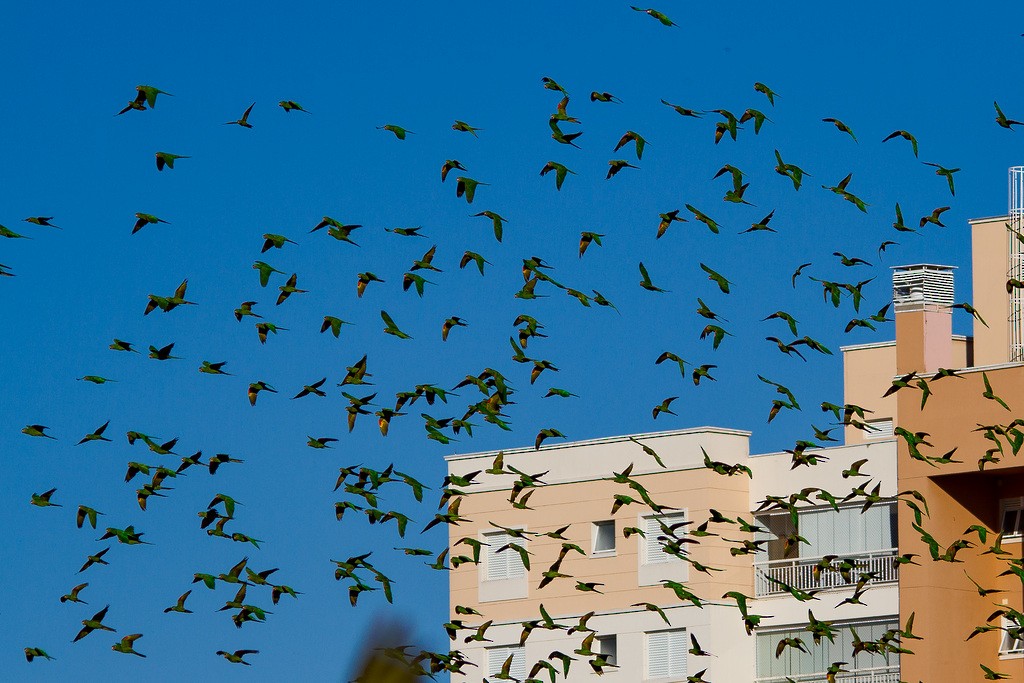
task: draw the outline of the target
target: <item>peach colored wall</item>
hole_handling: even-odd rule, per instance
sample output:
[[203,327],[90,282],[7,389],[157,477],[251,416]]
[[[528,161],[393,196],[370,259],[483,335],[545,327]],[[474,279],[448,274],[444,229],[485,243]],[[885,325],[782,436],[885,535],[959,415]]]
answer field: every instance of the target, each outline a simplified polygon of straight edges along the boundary
[[[637,602],[678,603],[674,595],[662,586],[638,587],[638,537],[622,538],[623,527],[639,525],[638,516],[652,513],[642,503],[623,506],[614,516],[610,512],[614,494],[633,494],[629,487],[606,480],[546,486],[536,491],[530,501],[531,511],[510,508],[507,490],[466,495],[459,513],[473,521],[451,528],[451,543],[465,536],[476,537],[493,523],[543,533],[571,523],[565,537],[591,552],[591,522],[613,519],[617,522],[616,556],[597,558],[570,553],[563,563],[560,571],[576,578],[557,579],[542,589],[537,589],[543,573],[557,558],[562,541],[541,537],[531,537],[527,545],[532,555],[528,598],[524,599],[479,603],[479,570],[474,564],[465,564],[451,572],[451,605],[473,606],[495,621],[519,621],[537,618],[541,602],[552,615],[624,609]],[[749,519],[748,477],[744,476],[725,477],[703,468],[636,476],[657,503],[685,509],[689,518],[698,524],[708,518],[711,507],[732,518],[739,514]],[[709,576],[688,567],[687,585],[700,597],[717,600],[728,590],[751,591],[753,578],[750,557],[729,555],[730,544],[717,537],[707,537],[691,547],[692,558],[706,565],[724,569]],[[603,582],[603,595],[575,590],[575,580]],[[731,525],[717,525],[727,538],[744,538]]]
[[[1024,365],[985,369],[995,393],[1008,402],[1012,412],[981,396],[984,389],[981,368],[965,372],[962,379],[946,378],[932,384],[933,395],[922,412],[917,394],[904,391],[897,393],[901,425],[913,432],[926,432],[933,447],[922,447],[926,454],[938,455],[958,446],[955,457],[965,462],[934,467],[910,458],[905,440],[899,441],[899,490],[917,490],[927,498],[930,514],[923,526],[944,547],[962,536],[972,523],[997,528],[999,499],[1024,493],[1024,462],[1007,451],[1001,462],[988,464],[979,472],[978,457],[994,444],[974,429],[980,424],[1008,424],[1024,407]],[[904,565],[900,575],[900,609],[902,621],[915,612],[915,630],[925,638],[910,647],[917,654],[901,658],[901,678],[908,680],[944,681],[978,679],[978,662],[1018,679],[1024,675],[1024,659],[997,659],[1000,632],[986,633],[965,642],[975,625],[982,625],[1003,597],[1019,610],[1021,603],[1021,582],[1015,577],[998,577],[1006,563],[992,555],[982,555],[985,546],[960,551],[957,563],[932,561],[919,533],[912,529],[913,513],[903,505],[899,514],[900,553],[919,553],[920,567]],[[987,588],[1001,588],[1005,593],[981,599],[964,572]],[[1008,544],[1006,548],[1020,558],[1020,544]]]
[[954,336],[953,341],[953,364],[949,367],[956,368],[965,368],[977,365],[974,355],[974,341],[973,337]]
[[901,375],[915,371],[922,373],[932,373],[941,368],[949,368],[953,366],[951,311],[945,308],[929,307],[924,310],[901,311],[896,314],[896,374]]
[[[562,541],[532,535],[527,542],[532,566],[521,593],[509,594],[509,599],[481,600],[481,567],[468,563],[449,573],[452,616],[473,625],[489,619],[495,622],[488,634],[497,645],[518,640],[522,622],[539,618],[540,604],[561,624],[592,611],[597,613],[591,625],[619,634],[620,653],[635,663],[642,661],[643,633],[660,627],[660,620],[631,605],[649,601],[668,609],[673,628],[684,627],[699,635],[702,644],[720,656],[709,663],[716,680],[752,680],[754,640],[745,636],[732,606],[696,609],[659,585],[638,585],[640,539],[621,537],[624,526],[639,526],[639,516],[651,513],[648,507],[633,503],[611,515],[612,496],[619,493],[638,497],[630,488],[601,477],[635,463],[632,477],[646,487],[654,501],[684,509],[694,526],[708,519],[712,507],[728,517],[752,520],[751,507],[766,494],[785,494],[812,485],[837,491],[841,471],[854,460],[868,457],[870,475],[883,483],[883,496],[896,493],[895,442],[891,440],[826,449],[827,459],[817,467],[792,471],[788,453],[748,458],[746,433],[714,427],[635,436],[661,454],[670,469],[661,468],[625,437],[616,437],[549,448],[504,451],[504,464],[532,473],[551,468],[543,478],[549,484],[535,490],[528,511],[511,508],[508,489],[515,477],[482,473],[463,499],[459,512],[469,520],[449,529],[453,554],[471,554],[469,547],[454,544],[465,535],[475,539],[496,525],[546,532],[568,524],[567,537],[588,552],[587,557],[572,552],[561,565],[561,572],[571,575],[539,589],[542,573],[556,559]],[[732,555],[728,550],[745,537],[733,525],[715,524],[709,530],[722,536],[703,538],[689,550],[693,560],[724,571],[703,574],[683,562],[671,563],[689,589],[706,601],[721,603],[724,592],[736,590],[753,595],[753,563],[765,555]],[[876,586],[869,607],[820,605],[814,609],[818,618],[841,619],[887,616],[896,611],[896,585]],[[769,627],[805,624],[806,605],[786,596],[758,599],[757,613],[771,615]],[[591,557],[593,521],[616,520],[616,556]],[[496,452],[449,456],[449,471],[461,474],[491,468]],[[750,465],[756,475],[721,476],[703,467],[701,445],[717,460]],[[531,661],[567,644],[546,633],[535,633],[527,644],[527,659]],[[575,580],[603,582],[602,594],[575,591]],[[634,666],[609,678],[624,683],[639,681],[640,673]],[[454,613],[456,604],[478,609],[484,617],[460,617]],[[470,645],[473,659],[482,665],[488,643]],[[574,669],[571,681],[591,677]],[[850,592],[836,591],[835,603]]]
[[901,375],[915,370],[921,372],[925,370],[922,366],[924,355],[924,311],[907,311],[899,313],[895,316],[896,338],[897,342],[896,351],[896,374]]
[[[927,431],[935,448],[923,450],[928,453],[937,455],[954,446],[960,447],[955,457],[965,461],[961,464],[950,464],[935,468],[916,460],[900,460],[899,479],[977,471],[979,457],[994,444],[975,429],[980,425],[1006,425],[1016,417],[1024,414],[1024,363],[998,367],[974,368],[960,372],[960,377],[946,378],[930,383],[932,394],[924,410],[920,409],[920,392],[905,389],[897,392],[901,425],[909,431]],[[986,465],[985,470],[1012,468],[1024,463],[1024,452],[1016,459],[1006,447],[1006,455],[1002,462]],[[1011,410],[1006,410],[995,401],[983,398],[984,385],[983,375],[987,375],[994,393],[1006,401]]]
[[[896,425],[900,425],[897,413],[897,399],[895,395],[883,398],[883,394],[891,387],[892,380],[898,376],[896,369],[896,342],[889,342],[884,344],[847,347],[844,351],[844,402],[861,406],[872,411],[870,419],[892,417]],[[952,339],[952,356],[950,368],[965,368],[973,364],[973,339],[954,335]],[[853,427],[845,427],[845,444],[852,445],[873,441],[865,438],[863,430]]]
[[988,328],[975,321],[974,328],[976,365],[986,365],[1004,363],[1008,358],[1009,331],[1007,321],[1009,313],[1009,298],[1005,289],[1008,260],[1008,237],[1006,225],[1007,216],[971,221],[972,239],[973,305],[987,322]]
[[[892,379],[896,374],[896,353],[895,342],[890,342],[885,345],[853,347],[843,352],[844,394],[844,402],[861,406],[874,412],[867,417],[874,419],[892,417],[895,421],[896,411],[896,398],[892,396],[884,398],[881,397],[891,385]],[[849,445],[862,443],[871,439],[864,439],[864,432],[854,427],[845,427],[845,443]]]

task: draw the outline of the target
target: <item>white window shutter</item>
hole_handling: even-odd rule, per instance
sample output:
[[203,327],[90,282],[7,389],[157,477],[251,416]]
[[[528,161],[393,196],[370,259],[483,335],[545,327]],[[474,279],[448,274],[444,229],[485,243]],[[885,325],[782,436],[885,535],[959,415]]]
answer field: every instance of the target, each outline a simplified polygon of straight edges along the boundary
[[654,679],[683,677],[687,676],[687,656],[688,644],[687,632],[684,628],[666,631],[647,633],[647,679]]
[[[643,526],[645,534],[643,564],[656,564],[670,562],[677,559],[664,551],[664,542],[658,540],[659,536],[667,536],[662,529],[662,523],[670,527],[675,524],[685,521],[685,513],[673,513],[643,518]],[[682,526],[674,532],[678,537],[684,533]]]
[[525,540],[511,537],[507,532],[500,531],[498,532],[484,534],[484,542],[490,544],[485,548],[486,552],[487,568],[486,572],[487,580],[503,580],[521,578],[525,575],[525,567],[519,554],[515,549],[509,548],[499,553],[499,549],[512,542],[525,547]]
[[662,535],[661,527],[656,517],[651,516],[644,519],[644,529],[646,550],[644,561],[645,564],[654,564],[663,562],[668,559],[668,555],[662,551],[662,544],[657,540],[658,536]]
[[868,439],[889,439],[894,437],[894,424],[892,418],[872,420],[867,421],[868,430],[864,432],[864,437]]
[[669,631],[669,675],[674,676],[683,677],[687,676],[687,667],[688,641],[686,629],[682,630]]
[[487,580],[501,580],[509,578],[509,559],[510,555],[508,550],[498,553],[497,550],[509,542],[507,533],[503,532],[485,534],[485,542],[490,545],[486,547],[487,557]]
[[494,648],[489,648],[487,652],[488,656],[488,662],[487,667],[488,671],[488,675],[494,675],[500,672],[500,670],[507,656],[504,647],[496,647]]
[[669,640],[667,632],[659,632],[647,634],[647,678],[653,679],[662,678],[669,676]]
[[[525,567],[521,556],[517,550],[510,548],[501,553],[506,556],[507,569],[507,578],[513,579],[525,577],[526,573]],[[513,542],[521,546],[525,549],[527,547],[527,543],[525,539],[517,539],[509,536],[506,542]]]
[[492,647],[487,649],[489,677],[500,673],[505,662],[510,655],[513,657],[512,664],[510,668],[509,675],[518,680],[525,680],[527,671],[526,666],[525,647],[516,645]]
[[521,646],[513,646],[509,648],[515,655],[510,672],[512,677],[521,681],[527,679],[527,673],[525,647]]

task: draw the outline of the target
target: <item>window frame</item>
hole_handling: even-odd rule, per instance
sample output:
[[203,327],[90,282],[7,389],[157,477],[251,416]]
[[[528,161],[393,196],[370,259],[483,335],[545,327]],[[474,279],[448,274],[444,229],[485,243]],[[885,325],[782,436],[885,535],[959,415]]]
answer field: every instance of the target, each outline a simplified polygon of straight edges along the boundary
[[[615,520],[603,520],[592,522],[591,527],[592,534],[591,553],[591,557],[608,557],[617,555],[617,526]],[[600,538],[600,529],[611,527],[610,541],[611,539],[611,548],[598,549],[598,542]]]
[[1024,627],[1021,627],[1022,633],[1017,637],[1013,637],[1009,631],[1013,627],[1010,620],[1004,616],[1000,618],[1001,632],[998,654],[1001,659],[1013,659],[1024,658]]
[[[836,554],[843,555],[881,552],[898,549],[897,539],[890,536],[896,533],[897,526],[898,502],[888,498],[871,508],[876,512],[867,518],[860,503],[838,503],[839,511],[826,504],[798,508],[797,527],[792,526],[790,513],[784,510],[772,510],[753,514],[755,524],[764,527],[765,531],[755,533],[755,540],[765,541],[763,553],[758,553],[754,559],[754,565],[786,561],[797,563],[803,560],[819,558],[826,554]],[[847,550],[830,549],[822,553],[815,552],[822,544],[810,547],[800,542],[789,549],[789,554],[780,554],[784,547],[784,536],[779,535],[774,529],[784,527],[783,531],[802,534],[807,533],[807,527],[813,515],[833,515],[855,511],[854,520],[863,527],[856,527],[856,534],[851,533],[847,539],[850,543]],[[869,527],[869,520],[874,519],[873,515],[886,514],[887,510],[888,520],[877,520],[883,525],[882,529],[888,529],[892,545],[882,543],[877,547],[871,547],[860,550],[855,549],[854,539],[867,539],[870,530],[878,527]]]
[[[1024,497],[1000,498],[999,519],[999,527],[1000,531],[1003,535],[1003,541],[1020,542],[1024,536]],[[1016,518],[1015,531],[1007,533],[1004,523],[1007,512],[1016,512]]]
[[595,643],[597,646],[594,652],[604,657],[610,665],[619,666],[617,640],[617,634],[602,634],[595,637]]
[[[795,678],[818,681],[820,676],[824,677],[825,670],[802,672],[769,672],[760,670],[761,643],[767,643],[767,660],[777,664],[781,661],[772,655],[780,636],[792,636],[807,638],[806,625],[792,624],[787,626],[767,626],[757,629],[754,635],[754,669],[755,679],[775,682],[784,680],[787,675]],[[880,616],[830,620],[833,627],[838,631],[836,639],[841,645],[854,629],[860,629],[859,635],[866,640],[872,637],[867,631],[872,628],[876,628],[888,630],[901,628],[898,614]],[[852,680],[861,680],[856,676],[866,670],[899,668],[901,655],[899,652],[889,652],[882,655],[882,662],[877,661],[879,655],[863,651],[847,662]],[[834,642],[830,644],[824,641],[822,646],[826,651],[830,648],[840,648]],[[789,649],[790,656],[797,655],[796,651]]]

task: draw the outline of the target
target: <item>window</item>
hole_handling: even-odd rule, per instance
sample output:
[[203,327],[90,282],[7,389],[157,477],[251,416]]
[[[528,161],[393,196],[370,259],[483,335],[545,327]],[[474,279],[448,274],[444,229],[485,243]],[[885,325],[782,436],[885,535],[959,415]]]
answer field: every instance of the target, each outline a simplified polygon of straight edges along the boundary
[[595,641],[597,646],[595,652],[603,657],[607,663],[614,665],[618,665],[617,656],[617,635],[608,635],[596,636]]
[[[756,533],[755,540],[768,540],[765,545],[767,556],[762,555],[754,561],[790,559],[798,557],[817,558],[831,554],[843,555],[897,549],[897,508],[896,503],[877,503],[863,513],[860,505],[841,505],[838,512],[828,506],[801,509],[798,514],[798,529],[793,527],[791,516],[788,512],[776,512],[755,516],[756,522],[768,531]],[[808,543],[799,542],[786,547],[785,537],[798,532]]]
[[1001,525],[1000,530],[1004,535],[1004,541],[1008,538],[1013,538],[1020,539],[1024,526],[1022,523],[1022,508],[1024,508],[1024,498],[1016,497],[1017,498],[1002,499],[1000,502],[1000,511]]
[[516,579],[524,577],[526,572],[520,554],[513,547],[497,552],[511,542],[526,548],[526,539],[518,539],[503,531],[484,533],[484,542],[488,544],[485,548],[486,580],[501,580]]
[[[787,676],[802,681],[822,681],[830,664],[837,661],[849,662],[844,668],[850,670],[849,681],[884,680],[897,680],[898,676],[888,678],[883,675],[898,673],[900,654],[896,652],[874,653],[863,651],[850,658],[853,646],[854,631],[862,641],[878,641],[886,632],[900,630],[900,623],[894,618],[870,621],[850,622],[832,622],[836,631],[833,642],[824,637],[819,645],[813,647],[807,628],[795,627],[771,630],[759,628],[755,635],[756,680],[766,683],[785,683]],[[806,652],[787,646],[777,658],[775,654],[779,641],[785,638],[801,638],[807,645]]]
[[501,673],[510,656],[512,659],[508,673],[513,679],[524,680],[527,673],[526,664],[525,647],[516,645],[487,648],[487,664],[488,676],[494,676]]
[[685,513],[678,512],[660,515],[655,515],[643,518],[644,541],[642,543],[642,564],[658,564],[676,561],[676,557],[665,551],[666,542],[672,543],[673,539],[662,527],[668,527],[676,537],[680,537],[685,533],[682,527],[674,527],[686,521]]
[[592,554],[614,554],[616,546],[616,540],[615,523],[613,519],[608,521],[596,522],[592,525],[592,535],[593,541]]
[[764,545],[767,552],[767,559],[770,561],[797,557],[799,553],[799,543],[793,544],[787,544],[787,539],[793,537],[797,531],[789,512],[755,515],[756,525],[764,529],[755,533],[755,541],[768,541]]
[[687,676],[687,656],[688,646],[687,633],[685,629],[678,629],[646,633],[647,654],[647,679],[675,678]]
[[1001,655],[1015,655],[1024,654],[1024,629],[1023,629],[1004,617],[1001,625],[1004,630],[1002,636],[999,653]]

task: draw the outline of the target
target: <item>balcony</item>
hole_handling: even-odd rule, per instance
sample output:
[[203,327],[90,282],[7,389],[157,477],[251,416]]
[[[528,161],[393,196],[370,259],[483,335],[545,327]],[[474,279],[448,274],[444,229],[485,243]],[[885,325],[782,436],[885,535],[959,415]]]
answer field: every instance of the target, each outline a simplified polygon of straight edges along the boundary
[[[888,666],[884,667],[854,669],[847,673],[837,674],[836,681],[842,683],[900,683],[899,666]],[[826,673],[821,671],[820,673],[785,676],[764,677],[755,679],[755,683],[786,683],[790,681],[797,683],[819,683],[825,679]]]
[[[874,584],[893,583],[898,581],[898,566],[893,565],[898,552],[896,548],[889,549],[843,555],[837,560],[833,560],[833,565],[843,560],[852,560],[856,562],[856,568],[848,574],[850,581],[845,580],[838,570],[821,569],[817,582],[814,576],[814,569],[823,557],[803,557],[769,561],[755,564],[755,596],[764,597],[788,594],[786,590],[779,585],[770,581],[769,577],[800,590],[829,589],[849,587],[856,583],[861,573],[875,572],[878,577],[870,582]],[[863,683],[877,683],[875,679],[870,679],[864,678]],[[851,683],[861,683],[862,679],[851,679]],[[889,679],[876,679],[882,681]]]

